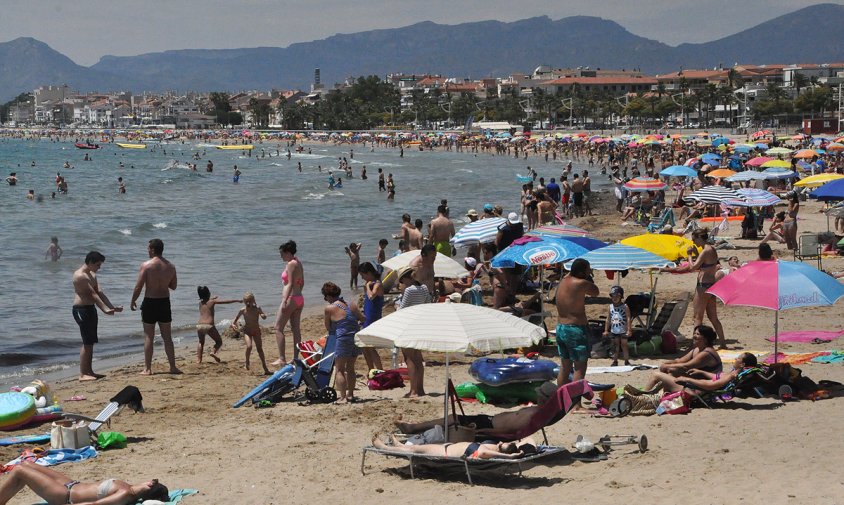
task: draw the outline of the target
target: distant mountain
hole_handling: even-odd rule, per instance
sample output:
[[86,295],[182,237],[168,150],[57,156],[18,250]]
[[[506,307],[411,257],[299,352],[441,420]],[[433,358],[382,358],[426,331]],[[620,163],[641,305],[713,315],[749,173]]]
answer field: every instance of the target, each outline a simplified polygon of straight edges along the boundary
[[737,63],[807,63],[838,62],[844,58],[844,5],[822,4],[801,9],[725,38],[706,43],[671,46],[630,33],[617,23],[594,17],[578,16],[555,21],[543,16],[512,22],[489,21],[449,25],[424,22],[405,27],[339,35],[283,48],[268,47],[214,50],[177,50],[126,57],[106,56],[90,68],[82,67],[35,39],[23,38],[0,44],[0,101],[41,85],[65,83],[78,90],[228,90],[284,88],[307,88],[312,81],[314,68],[320,67],[323,82],[330,84],[352,76],[398,72],[431,73],[461,77],[506,76],[513,72],[529,72],[542,63],[556,67],[638,68],[647,73],[670,72],[680,68],[706,68]]

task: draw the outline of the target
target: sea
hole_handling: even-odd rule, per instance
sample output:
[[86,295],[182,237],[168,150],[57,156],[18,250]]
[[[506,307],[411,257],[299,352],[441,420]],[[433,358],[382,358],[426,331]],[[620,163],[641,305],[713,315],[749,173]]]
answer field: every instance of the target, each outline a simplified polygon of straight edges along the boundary
[[[352,242],[362,242],[362,261],[374,260],[379,238],[389,238],[388,256],[397,250],[402,213],[429,222],[442,198],[446,198],[457,228],[464,224],[467,209],[481,210],[485,203],[501,204],[507,212],[518,209],[521,184],[516,177],[526,175],[529,164],[544,178],[559,177],[566,159],[546,161],[539,156],[525,159],[481,153],[433,151],[404,148],[403,157],[398,149],[357,145],[312,144],[288,157],[285,142],[256,144],[251,156],[245,151],[223,151],[208,143],[172,141],[150,143],[146,149],[124,149],[110,143],[97,150],[77,150],[72,141],[34,140],[4,138],[0,140],[0,175],[17,172],[18,184],[0,188],[0,385],[65,369],[70,376],[77,367],[81,336],[71,313],[73,297],[72,276],[90,250],[101,251],[107,259],[98,275],[100,285],[113,304],[125,306],[125,312],[108,317],[100,312],[99,343],[95,348],[95,370],[100,359],[142,354],[143,336],[139,312],[128,310],[140,263],[148,259],[147,242],[154,237],[165,241],[164,255],[177,266],[178,288],[172,294],[174,339],[177,345],[195,345],[198,310],[197,286],[206,285],[220,298],[239,298],[250,290],[273,322],[280,300],[282,263],[277,247],[288,240],[296,241],[305,273],[305,314],[322,312],[321,287],[326,280],[337,283],[349,297],[349,261],[343,248]],[[397,186],[394,202],[377,186],[378,170],[393,174]],[[217,306],[217,327],[225,328],[239,309],[239,304]],[[64,254],[57,263],[44,258],[52,236],[57,237]],[[53,194],[57,172],[67,179],[68,194]],[[349,179],[336,169],[343,156],[349,161],[355,178]],[[344,180],[342,189],[328,189],[328,170]],[[593,188],[607,187],[606,177],[595,174]],[[127,192],[118,194],[118,177],[123,177]],[[238,183],[232,182],[235,164],[242,173]],[[213,173],[204,172],[208,160],[214,161]],[[36,200],[27,200],[26,192],[35,189]],[[163,359],[163,349],[158,348],[155,357]],[[198,171],[191,171],[188,164],[196,162]],[[368,179],[359,178],[365,165]]]

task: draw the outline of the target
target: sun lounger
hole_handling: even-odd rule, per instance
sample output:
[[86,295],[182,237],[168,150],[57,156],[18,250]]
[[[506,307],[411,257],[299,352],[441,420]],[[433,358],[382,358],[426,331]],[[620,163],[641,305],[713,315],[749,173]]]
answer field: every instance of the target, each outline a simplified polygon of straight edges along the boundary
[[143,412],[143,407],[141,403],[142,398],[140,392],[133,386],[128,386],[116,395],[111,400],[99,414],[93,418],[78,414],[68,413],[63,414],[64,419],[77,420],[83,420],[89,423],[88,428],[92,436],[96,436],[97,430],[104,424],[110,427],[110,418],[120,411],[122,407],[128,405],[136,412]]

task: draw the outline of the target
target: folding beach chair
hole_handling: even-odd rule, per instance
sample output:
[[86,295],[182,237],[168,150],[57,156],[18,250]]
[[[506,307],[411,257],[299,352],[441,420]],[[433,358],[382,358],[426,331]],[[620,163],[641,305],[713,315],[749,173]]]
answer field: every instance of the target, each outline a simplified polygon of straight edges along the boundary
[[134,386],[127,386],[112,398],[102,411],[93,418],[78,414],[68,413],[63,413],[63,418],[73,420],[81,420],[89,422],[88,427],[92,437],[96,437],[97,430],[104,424],[110,427],[110,423],[111,417],[117,414],[124,406],[128,406],[136,412],[144,412],[142,404],[142,396],[139,390]]
[[657,220],[653,220],[647,227],[648,232],[655,233],[659,233],[667,225],[676,226],[673,208],[667,207],[663,212],[661,216]]
[[816,260],[818,269],[822,271],[822,247],[819,241],[817,234],[809,233],[803,233],[798,238],[798,246],[794,251],[794,259],[797,260],[804,261],[805,259]]

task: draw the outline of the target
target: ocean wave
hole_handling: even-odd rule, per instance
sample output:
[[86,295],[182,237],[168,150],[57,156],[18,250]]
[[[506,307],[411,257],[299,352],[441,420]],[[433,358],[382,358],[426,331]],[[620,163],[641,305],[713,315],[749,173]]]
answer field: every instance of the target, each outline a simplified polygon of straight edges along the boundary
[[168,226],[166,222],[161,222],[159,223],[154,223],[152,226],[157,229],[163,229],[168,227],[166,226]]
[[174,182],[173,179],[164,179],[164,180],[160,182],[163,184],[169,184]]
[[295,158],[313,159],[317,159],[326,158],[330,156],[302,153],[291,153],[291,156]]
[[470,169],[460,168],[456,170],[458,171],[468,173],[474,173],[474,171]]
[[126,236],[128,236],[132,235],[132,232],[129,228],[125,229],[118,230],[120,233]]
[[19,377],[25,377],[40,376],[50,372],[65,370],[71,367],[71,364],[67,363],[55,363],[47,365],[33,367],[23,366],[10,372],[0,373],[0,379],[5,379]]
[[373,162],[369,163],[373,166],[390,167],[401,167],[404,165],[400,164],[393,163],[387,162],[379,162],[375,161],[377,162]]
[[272,166],[282,167],[285,165],[281,163],[279,163],[271,162],[273,163],[268,164]]
[[309,193],[301,198],[304,200],[320,200],[324,198],[325,197],[325,193]]
[[7,353],[0,353],[0,366],[16,366],[36,362],[45,359],[42,355],[34,353],[18,352],[9,352]]

